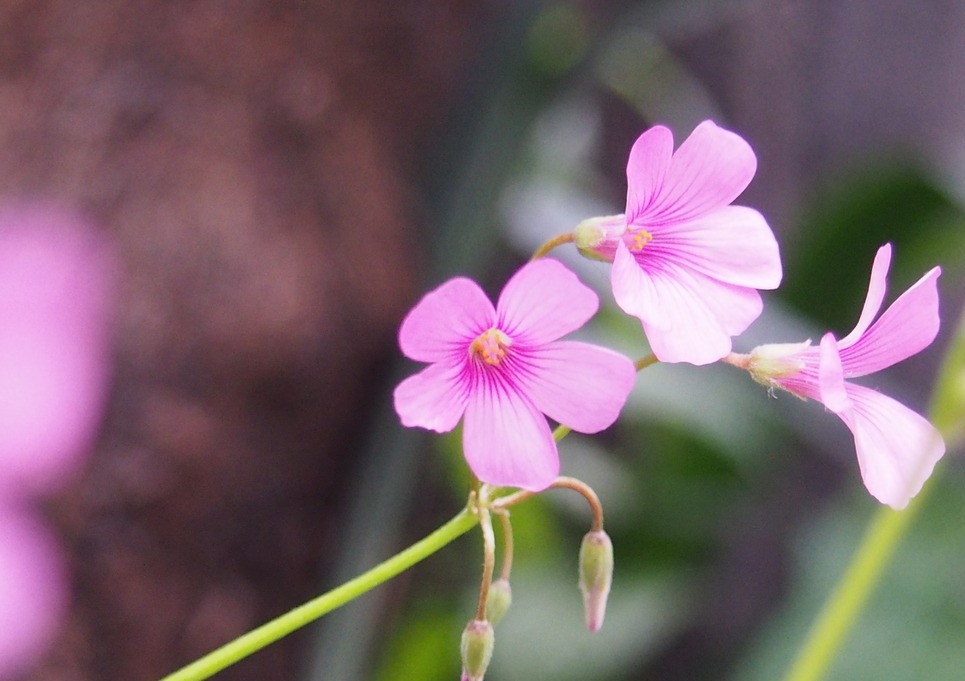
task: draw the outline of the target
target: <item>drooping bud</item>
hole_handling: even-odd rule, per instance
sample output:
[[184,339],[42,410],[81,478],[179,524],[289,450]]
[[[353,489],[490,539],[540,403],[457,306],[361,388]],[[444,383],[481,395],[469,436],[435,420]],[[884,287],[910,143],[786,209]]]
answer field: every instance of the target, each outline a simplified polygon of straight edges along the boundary
[[505,579],[501,578],[491,582],[487,596],[486,613],[487,619],[495,626],[511,606],[512,600],[512,593],[509,581]]
[[609,537],[603,530],[589,532],[583,537],[579,557],[579,584],[583,597],[587,628],[592,632],[598,631],[602,626],[606,608],[607,600],[611,585],[614,561],[612,543]]
[[461,644],[462,670],[461,681],[482,681],[492,656],[494,645],[494,631],[491,623],[487,620],[474,619],[469,622],[462,635]]
[[579,223],[574,231],[574,243],[582,255],[592,259],[613,262],[617,241],[627,228],[626,216],[621,214],[610,216],[590,218]]

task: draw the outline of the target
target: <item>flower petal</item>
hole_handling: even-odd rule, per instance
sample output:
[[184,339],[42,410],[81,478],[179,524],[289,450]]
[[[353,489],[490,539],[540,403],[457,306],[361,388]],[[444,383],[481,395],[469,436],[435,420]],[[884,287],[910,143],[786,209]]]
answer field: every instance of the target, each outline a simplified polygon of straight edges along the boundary
[[541,347],[529,353],[526,359],[532,370],[517,373],[522,389],[539,410],[554,420],[582,433],[595,433],[608,427],[616,420],[634,384],[636,372],[632,362],[623,355],[602,347],[574,341],[559,341]]
[[839,413],[851,407],[845,387],[844,375],[841,358],[833,334],[827,332],[822,338],[820,345],[819,384],[820,400],[828,409],[835,413]]
[[0,496],[24,496],[56,488],[75,468],[95,434],[108,383],[108,325],[111,265],[103,245],[87,227],[67,216],[35,208],[15,211],[8,209],[0,211]]
[[466,411],[463,435],[464,453],[470,468],[481,481],[498,486],[518,487],[532,491],[541,491],[550,485],[559,473],[559,459],[556,445],[546,420],[534,405],[514,391],[503,389],[494,382],[482,385],[470,398]]
[[945,451],[945,444],[940,434],[925,418],[891,398],[863,386],[846,384],[852,407],[839,414],[853,433],[861,475],[867,490],[879,501],[900,510],[919,492]]
[[860,317],[854,329],[838,343],[841,348],[847,348],[858,340],[870,325],[880,308],[883,301],[887,286],[887,276],[890,266],[892,248],[890,244],[885,244],[877,251],[872,268],[868,291]]
[[725,284],[671,263],[660,263],[660,269],[648,270],[641,266],[622,243],[618,245],[612,272],[612,282],[615,300],[624,311],[640,319],[654,354],[663,362],[687,362],[700,365],[716,361],[731,351],[731,337],[744,331],[762,312],[762,303],[759,293],[754,289]]
[[940,267],[935,267],[898,298],[867,331],[849,347],[841,349],[841,355],[847,376],[861,376],[881,370],[917,353],[932,343],[937,335],[940,325],[937,280],[941,272]]
[[22,678],[52,641],[67,606],[67,590],[62,557],[47,529],[21,512],[0,507],[0,632],[0,679]]
[[592,290],[581,282],[576,275],[559,262],[552,259],[543,258],[524,265],[506,284],[496,305],[500,329],[515,340],[522,338],[528,343],[537,344],[553,341],[585,324],[598,309],[598,297]]
[[416,361],[433,362],[451,357],[453,352],[464,352],[472,340],[495,323],[496,317],[492,304],[479,286],[469,278],[457,277],[448,281],[426,294],[405,317],[399,330],[399,344],[404,355]]
[[655,205],[659,206],[666,176],[669,171],[674,150],[672,132],[664,126],[653,126],[640,135],[631,148],[627,168],[628,189],[627,194],[626,219],[629,224],[640,214],[649,214]]
[[394,391],[394,407],[403,425],[407,427],[421,427],[441,433],[451,431],[456,425],[466,409],[469,392],[468,381],[463,374],[463,366],[441,362],[429,366],[418,373],[402,381]]
[[725,206],[693,220],[651,228],[655,239],[644,247],[640,257],[678,263],[713,279],[730,284],[760,289],[776,289],[782,278],[782,266],[777,242],[764,217],[756,210],[741,206]]
[[[630,222],[644,227],[692,220],[730,203],[740,195],[754,176],[757,164],[755,155],[749,144],[737,134],[719,127],[711,121],[703,121],[691,134],[673,155],[669,169],[650,182],[659,182],[655,189],[649,190],[654,196],[644,204],[628,205],[627,213]],[[638,172],[648,169],[644,164],[628,166],[628,180],[631,185],[648,178],[638,176]]]

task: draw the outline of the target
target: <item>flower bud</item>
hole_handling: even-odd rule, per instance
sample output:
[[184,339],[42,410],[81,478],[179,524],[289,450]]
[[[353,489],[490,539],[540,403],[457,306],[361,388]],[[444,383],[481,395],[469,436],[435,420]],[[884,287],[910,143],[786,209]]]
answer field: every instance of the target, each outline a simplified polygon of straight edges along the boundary
[[611,585],[614,561],[612,543],[609,537],[603,530],[589,532],[583,537],[579,557],[579,585],[583,596],[587,628],[593,632],[598,631],[602,626],[604,618],[607,600]]
[[494,646],[494,631],[491,623],[487,620],[474,619],[469,622],[462,635],[461,644],[462,670],[461,681],[482,681],[486,670],[491,659]]
[[582,255],[591,259],[613,262],[616,249],[616,241],[622,233],[626,231],[627,226],[625,214],[585,219],[574,229],[574,243]]
[[512,593],[509,581],[501,578],[491,583],[487,596],[486,613],[487,619],[495,626],[511,606],[512,598]]

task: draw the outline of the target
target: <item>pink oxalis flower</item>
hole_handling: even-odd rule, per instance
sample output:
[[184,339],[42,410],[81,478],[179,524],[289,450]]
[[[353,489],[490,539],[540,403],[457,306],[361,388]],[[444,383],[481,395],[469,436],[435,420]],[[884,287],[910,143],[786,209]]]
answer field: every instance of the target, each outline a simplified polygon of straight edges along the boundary
[[781,283],[782,271],[777,243],[762,214],[749,207],[730,205],[746,188],[756,172],[756,156],[743,138],[706,120],[675,150],[671,130],[659,125],[641,134],[631,149],[627,168],[628,188],[625,214],[587,220],[577,228],[575,241],[583,254],[613,262],[611,277],[615,301],[627,313],[640,319],[654,355],[663,362],[686,362],[701,365],[717,361],[731,352],[731,338],[743,332],[762,312],[762,301],[758,289],[774,289]]
[[942,270],[936,266],[904,293],[873,323],[883,301],[891,257],[891,245],[887,244],[879,249],[873,264],[868,294],[857,325],[851,333],[839,341],[830,333],[825,334],[817,348],[810,343],[763,345],[746,356],[733,355],[728,361],[748,369],[757,381],[769,387],[782,389],[804,398],[816,399],[843,420],[853,434],[861,474],[866,488],[878,500],[896,509],[904,508],[919,491],[946,450],[943,438],[925,418],[891,398],[872,389],[846,381],[882,370],[921,351],[933,341],[939,329],[937,280]]
[[107,318],[109,269],[104,249],[85,226],[66,214],[37,207],[0,207],[0,680],[25,674],[50,642],[66,606],[67,586],[62,558],[49,532],[34,516],[29,506],[32,498],[56,490],[67,476],[77,468],[97,427],[107,383]]
[[483,482],[538,491],[547,487],[559,474],[558,450],[545,416],[582,433],[595,433],[610,426],[616,419],[635,381],[633,362],[616,352],[583,342],[558,340],[586,323],[598,309],[598,296],[559,262],[543,258],[525,265],[506,283],[495,308],[478,285],[467,278],[454,278],[425,295],[404,319],[398,335],[403,354],[414,360],[432,364],[402,382],[394,392],[395,408],[403,424],[443,432],[451,431],[464,416],[463,443],[465,457],[473,473]]

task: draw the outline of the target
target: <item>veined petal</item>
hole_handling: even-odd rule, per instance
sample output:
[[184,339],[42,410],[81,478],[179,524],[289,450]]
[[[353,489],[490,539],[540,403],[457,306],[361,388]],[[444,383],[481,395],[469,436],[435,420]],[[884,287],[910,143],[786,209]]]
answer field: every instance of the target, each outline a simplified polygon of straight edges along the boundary
[[471,396],[466,410],[463,435],[464,454],[471,470],[481,481],[498,486],[517,487],[532,491],[540,491],[549,486],[559,473],[558,452],[546,419],[533,404],[517,393],[493,382],[483,385]]
[[835,413],[840,413],[852,407],[845,388],[844,373],[841,359],[835,339],[831,333],[826,333],[822,338],[820,345],[819,381],[820,401],[830,410]]
[[945,452],[945,444],[940,434],[925,418],[891,398],[863,386],[846,384],[852,407],[839,414],[853,433],[862,478],[867,489],[879,501],[900,510],[918,493],[932,472],[935,465]]
[[[631,222],[645,227],[692,220],[730,203],[740,195],[750,182],[756,171],[757,161],[751,146],[737,134],[719,127],[711,121],[703,121],[691,134],[673,155],[669,170],[658,180],[662,183],[655,189],[656,196],[641,210],[627,210]],[[631,183],[639,180],[631,177]]]
[[470,279],[458,277],[448,281],[426,294],[405,317],[399,330],[399,343],[403,354],[413,360],[425,362],[436,362],[449,357],[456,346],[470,343],[474,338],[494,324],[496,317],[492,304],[479,286]]
[[778,244],[764,217],[756,210],[742,206],[724,206],[692,220],[653,227],[654,239],[643,248],[642,257],[652,257],[678,263],[719,281],[735,285],[761,289],[776,289],[783,277]]
[[838,343],[841,348],[847,348],[858,340],[869,326],[879,311],[885,295],[887,286],[887,276],[890,266],[892,248],[890,244],[885,244],[877,251],[873,265],[867,294],[860,317],[854,329]]
[[576,275],[559,262],[552,259],[543,258],[524,265],[506,284],[496,305],[500,329],[511,337],[525,337],[527,342],[536,344],[553,341],[585,324],[598,309],[598,297],[592,290],[581,282]]
[[602,347],[574,341],[560,341],[539,347],[526,358],[531,370],[518,373],[518,378],[524,392],[540,411],[556,421],[582,433],[595,433],[608,427],[616,420],[633,386],[636,372],[632,362],[623,355]]
[[687,362],[699,365],[715,362],[732,350],[731,337],[744,331],[762,312],[762,301],[756,289],[733,286],[669,263],[661,263],[660,269],[646,270],[632,257],[625,245],[619,244],[613,266],[612,281],[615,300],[624,311],[640,319],[654,354],[663,362]]
[[628,185],[626,215],[628,223],[641,214],[649,214],[655,206],[659,207],[663,200],[662,196],[665,177],[669,171],[674,150],[672,132],[664,126],[654,126],[641,134],[631,148],[627,168]]
[[863,335],[849,347],[841,349],[841,355],[846,376],[861,376],[881,370],[917,353],[932,343],[938,332],[940,325],[937,280],[942,271],[936,266],[899,297]]
[[427,367],[420,372],[402,381],[394,391],[394,406],[403,425],[407,427],[417,426],[438,432],[448,432],[454,428],[465,411],[470,392],[468,379],[464,375],[462,366],[440,362]]

